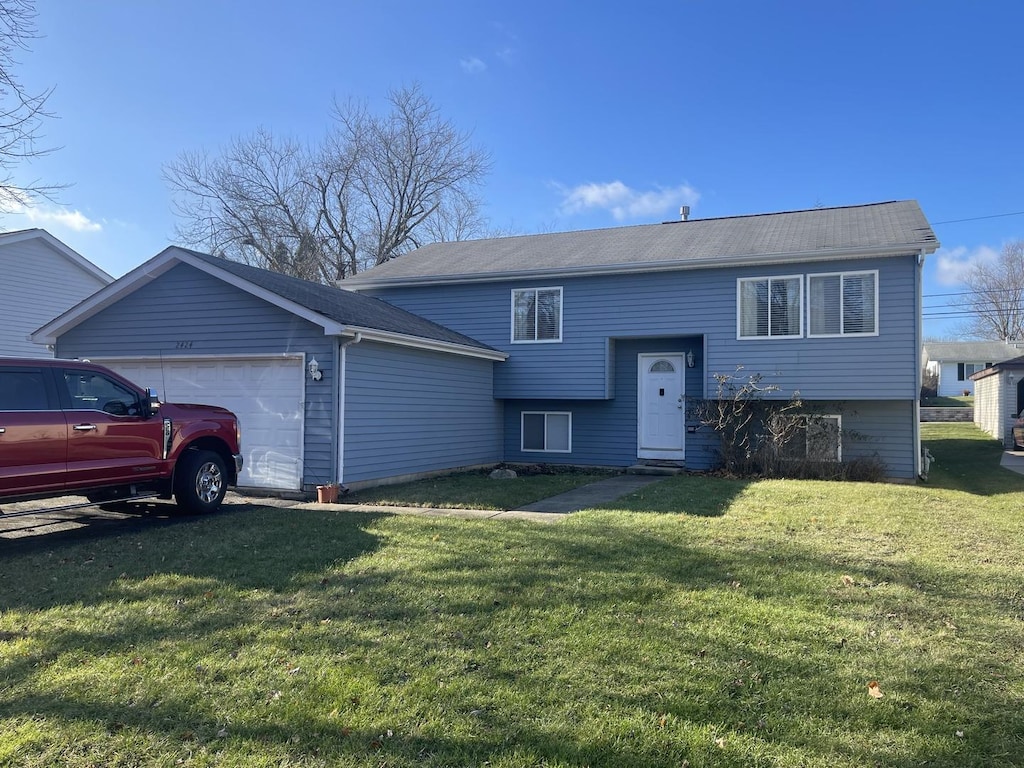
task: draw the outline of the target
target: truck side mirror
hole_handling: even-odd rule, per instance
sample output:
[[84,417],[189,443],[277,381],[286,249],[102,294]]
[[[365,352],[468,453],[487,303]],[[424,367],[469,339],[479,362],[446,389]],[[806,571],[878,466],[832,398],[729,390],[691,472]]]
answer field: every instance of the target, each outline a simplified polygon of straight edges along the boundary
[[153,388],[147,388],[147,396],[144,403],[145,415],[148,417],[155,415],[158,411],[160,406],[160,400],[157,391]]

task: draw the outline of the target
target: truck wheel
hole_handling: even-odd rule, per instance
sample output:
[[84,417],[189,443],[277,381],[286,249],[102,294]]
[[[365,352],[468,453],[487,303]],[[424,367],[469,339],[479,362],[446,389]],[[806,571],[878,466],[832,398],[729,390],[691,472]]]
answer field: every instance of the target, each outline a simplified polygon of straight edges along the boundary
[[220,505],[226,493],[227,487],[226,467],[221,457],[216,452],[191,450],[183,454],[175,471],[174,484],[174,493],[177,504],[185,511],[191,513],[206,513],[215,511]]

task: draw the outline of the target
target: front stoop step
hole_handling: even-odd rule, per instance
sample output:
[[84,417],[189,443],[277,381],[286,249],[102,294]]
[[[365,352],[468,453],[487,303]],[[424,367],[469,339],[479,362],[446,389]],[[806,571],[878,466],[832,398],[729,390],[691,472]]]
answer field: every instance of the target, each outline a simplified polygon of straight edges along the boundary
[[673,476],[682,474],[686,471],[684,467],[677,464],[636,464],[626,468],[626,474],[639,475],[666,476]]

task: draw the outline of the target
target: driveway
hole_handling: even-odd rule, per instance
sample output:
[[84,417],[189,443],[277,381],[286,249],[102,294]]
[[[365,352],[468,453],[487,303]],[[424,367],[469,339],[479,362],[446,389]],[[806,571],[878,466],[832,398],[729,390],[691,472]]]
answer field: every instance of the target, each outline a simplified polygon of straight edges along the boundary
[[[125,510],[107,511],[95,506],[76,506],[88,503],[84,497],[70,496],[59,498],[0,505],[0,547],[6,548],[12,544],[45,541],[66,536],[117,533],[160,525],[183,523],[203,517],[180,514],[173,502],[160,500],[133,502],[125,505]],[[292,506],[299,502],[272,498],[255,499],[229,492],[225,498],[220,514],[245,511],[253,506]]]

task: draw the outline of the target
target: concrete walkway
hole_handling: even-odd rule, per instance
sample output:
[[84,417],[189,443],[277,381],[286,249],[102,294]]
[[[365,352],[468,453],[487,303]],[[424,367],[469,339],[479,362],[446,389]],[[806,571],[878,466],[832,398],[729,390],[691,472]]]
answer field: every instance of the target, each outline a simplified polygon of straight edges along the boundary
[[1000,464],[1003,467],[1024,475],[1024,452],[1018,451],[1008,451],[1003,452]]
[[[609,504],[626,495],[665,479],[661,476],[616,475],[522,507],[518,509],[505,511],[492,510],[411,507],[347,504],[322,504],[314,502],[288,502],[286,506],[302,509],[344,510],[361,512],[473,519],[525,519],[541,522],[556,522],[568,513]],[[248,499],[252,503],[260,503],[255,499]]]

